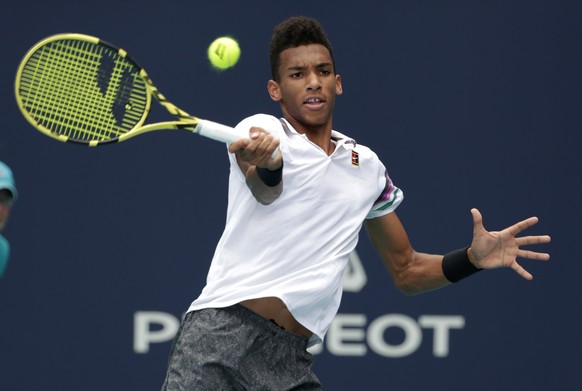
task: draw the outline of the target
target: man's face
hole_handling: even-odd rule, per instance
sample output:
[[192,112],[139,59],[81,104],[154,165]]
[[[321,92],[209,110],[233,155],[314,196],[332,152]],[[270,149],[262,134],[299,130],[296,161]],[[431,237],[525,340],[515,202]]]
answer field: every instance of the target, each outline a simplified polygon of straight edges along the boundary
[[298,131],[314,130],[331,123],[331,119],[336,97],[342,92],[341,85],[341,77],[335,73],[331,56],[327,48],[319,44],[311,44],[287,49],[281,52],[279,68],[279,82],[270,80],[268,88],[272,99],[281,103],[281,107],[285,116]]
[[5,189],[0,189],[0,232],[3,230],[8,220],[12,206],[13,200],[12,194],[9,190]]

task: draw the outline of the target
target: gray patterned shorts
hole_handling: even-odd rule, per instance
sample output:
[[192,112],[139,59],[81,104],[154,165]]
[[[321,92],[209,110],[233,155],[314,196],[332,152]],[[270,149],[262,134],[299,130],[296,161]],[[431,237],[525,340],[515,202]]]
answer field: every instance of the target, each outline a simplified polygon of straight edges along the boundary
[[194,390],[214,391],[243,390],[321,390],[321,384],[311,369],[312,361],[311,354],[306,351],[307,338],[285,331],[272,322],[240,305],[236,305],[227,308],[205,309],[188,313],[184,319],[172,347],[163,391]]

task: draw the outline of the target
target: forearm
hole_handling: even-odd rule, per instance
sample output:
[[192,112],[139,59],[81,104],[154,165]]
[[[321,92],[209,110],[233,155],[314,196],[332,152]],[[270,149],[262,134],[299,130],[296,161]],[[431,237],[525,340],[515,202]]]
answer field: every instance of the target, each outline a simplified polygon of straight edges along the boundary
[[450,282],[444,275],[442,269],[442,255],[419,253],[412,250],[405,261],[401,260],[391,264],[396,265],[400,265],[400,267],[390,270],[396,286],[406,295],[415,295],[441,288],[450,284]]
[[283,181],[279,179],[278,183],[270,182],[265,183],[265,180],[258,174],[256,166],[249,166],[246,172],[246,182],[253,195],[258,202],[265,205],[268,205],[275,201],[282,194],[283,188]]
[[365,226],[372,243],[392,277],[397,288],[407,295],[414,295],[444,287],[450,283],[443,274],[442,265],[443,256],[416,252],[410,243],[407,235],[395,213],[391,213],[382,217],[365,221]]

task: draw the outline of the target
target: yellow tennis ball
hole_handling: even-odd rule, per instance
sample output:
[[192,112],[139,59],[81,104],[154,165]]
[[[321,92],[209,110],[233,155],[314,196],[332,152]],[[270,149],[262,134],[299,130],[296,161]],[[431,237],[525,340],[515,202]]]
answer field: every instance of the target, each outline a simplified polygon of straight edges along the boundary
[[230,37],[220,37],[213,41],[208,48],[208,57],[213,67],[214,67],[220,70],[224,70],[234,66],[239,60],[241,52],[237,41]]

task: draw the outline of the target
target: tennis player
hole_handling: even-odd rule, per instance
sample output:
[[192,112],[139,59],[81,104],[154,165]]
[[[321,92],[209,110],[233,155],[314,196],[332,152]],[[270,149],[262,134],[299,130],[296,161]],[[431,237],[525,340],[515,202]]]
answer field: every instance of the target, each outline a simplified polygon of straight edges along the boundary
[[[395,211],[403,199],[403,192],[393,184],[384,165],[373,151],[332,128],[332,115],[336,97],[342,94],[342,79],[336,72],[332,48],[320,24],[311,18],[293,17],[275,27],[270,46],[272,78],[268,83],[269,96],[281,106],[283,119],[261,113],[243,120],[236,128],[250,133],[250,139],[230,144],[229,200],[226,225],[212,260],[204,289],[188,310],[172,348],[163,390],[320,390],[320,382],[311,369],[312,359],[306,348],[322,341],[339,307],[342,293],[342,277],[350,252],[355,249],[362,224],[396,284],[405,294],[416,294],[446,286],[483,269],[510,267],[527,280],[533,277],[515,261],[517,257],[539,260],[548,260],[550,255],[523,250],[521,246],[550,242],[549,236],[516,237],[520,232],[536,223],[538,218],[529,218],[499,232],[486,232],[479,211],[473,209],[474,235],[471,245],[443,256],[420,253],[413,249]],[[277,146],[281,150],[275,158],[270,157]]]
[[0,278],[4,273],[9,259],[10,249],[10,245],[6,238],[1,234],[8,221],[13,204],[17,198],[17,192],[12,171],[5,163],[0,162]]

